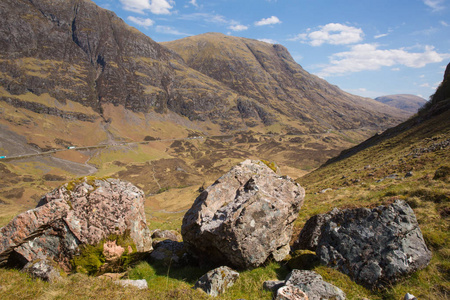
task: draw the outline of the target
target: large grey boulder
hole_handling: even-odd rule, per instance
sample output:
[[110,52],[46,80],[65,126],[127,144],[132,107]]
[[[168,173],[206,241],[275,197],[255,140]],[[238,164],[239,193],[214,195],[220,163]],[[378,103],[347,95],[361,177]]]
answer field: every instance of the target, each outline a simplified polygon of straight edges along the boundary
[[331,212],[323,214],[318,214],[308,219],[301,231],[298,238],[294,243],[293,250],[299,250],[297,249],[305,250],[316,251],[317,246],[321,233],[322,233],[321,228],[325,223],[329,221],[334,214],[338,212],[338,209],[333,209]]
[[195,284],[194,288],[199,288],[208,294],[212,296],[217,296],[225,292],[229,288],[234,285],[235,281],[239,278],[239,273],[226,266],[221,267],[217,268],[208,272],[199,279]]
[[305,292],[304,292],[299,288],[295,286],[290,285],[286,285],[278,289],[276,293],[275,300],[310,300],[310,299]]
[[[71,271],[72,266],[70,261],[75,255],[80,254],[80,245],[96,245],[100,242],[114,235],[119,236],[129,235],[132,245],[120,252],[147,252],[152,250],[152,241],[150,232],[146,224],[144,209],[144,195],[142,191],[130,183],[114,179],[101,180],[90,178],[84,178],[74,182],[68,183],[44,196],[36,208],[23,213],[14,218],[10,223],[0,229],[0,266],[6,265],[20,267],[27,265],[27,269],[34,270],[34,274],[43,274],[40,269],[53,269],[53,262],[64,271]],[[105,249],[110,252],[118,249],[114,247]],[[49,276],[45,275],[40,277],[47,280]],[[38,263],[45,260],[46,264]],[[106,242],[105,246],[112,246]]]
[[289,243],[292,234],[293,224],[297,217],[304,198],[304,189],[288,177],[280,176],[261,161],[246,160],[236,166],[201,193],[184,217],[181,232],[189,251],[201,259],[206,259],[216,264],[227,264],[239,268],[257,267],[265,262],[270,255],[279,260],[284,258],[288,251]]
[[321,228],[321,234],[318,241],[317,253],[322,263],[338,269],[351,277],[357,282],[371,289],[379,288],[396,282],[402,277],[427,266],[431,258],[431,254],[425,243],[413,211],[405,201],[397,201],[391,205],[378,207],[373,209],[362,208],[341,210],[333,215]]

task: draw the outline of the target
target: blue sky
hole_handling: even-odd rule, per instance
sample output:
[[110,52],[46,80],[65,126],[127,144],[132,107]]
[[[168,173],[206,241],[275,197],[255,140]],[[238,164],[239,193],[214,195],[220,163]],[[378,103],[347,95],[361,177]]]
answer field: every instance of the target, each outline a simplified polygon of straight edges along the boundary
[[428,99],[442,79],[445,67],[450,61],[450,0],[92,0],[100,6],[113,11],[126,22],[158,42],[169,41],[207,32],[219,32],[230,35],[255,39],[284,45],[299,64],[307,71],[323,78],[350,93],[373,98],[379,96],[393,94],[414,94]]

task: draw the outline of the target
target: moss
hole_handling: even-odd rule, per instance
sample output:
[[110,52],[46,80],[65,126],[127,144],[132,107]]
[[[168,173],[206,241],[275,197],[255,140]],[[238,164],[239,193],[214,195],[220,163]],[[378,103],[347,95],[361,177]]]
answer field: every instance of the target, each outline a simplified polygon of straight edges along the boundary
[[[85,245],[80,248],[80,254],[74,257],[71,261],[72,268],[76,272],[91,275],[98,275],[103,272],[110,271],[119,272],[126,269],[136,261],[139,257],[136,246],[129,234],[127,231],[125,234],[121,235],[112,234],[107,238],[102,240],[96,245]],[[116,241],[117,245],[122,247],[126,250],[117,261],[106,266],[105,267],[106,260],[103,254],[104,243],[108,241]],[[128,250],[130,246],[132,250],[130,254]]]
[[278,167],[277,167],[276,163],[267,161],[268,160],[261,160],[263,163],[276,173],[277,173],[277,171]]

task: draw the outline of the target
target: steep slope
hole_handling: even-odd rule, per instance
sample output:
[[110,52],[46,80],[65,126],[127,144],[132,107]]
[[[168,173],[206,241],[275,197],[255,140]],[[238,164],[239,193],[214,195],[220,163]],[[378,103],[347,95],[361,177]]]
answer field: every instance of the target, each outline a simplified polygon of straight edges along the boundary
[[[448,63],[443,80],[436,92],[426,104],[419,110],[418,114],[395,127],[389,129],[382,133],[376,135],[356,146],[343,151],[340,155],[329,160],[326,164],[330,164],[334,162],[342,160],[373,146],[377,146],[380,152],[390,148],[384,148],[385,143],[391,145],[395,144],[389,141],[395,138],[399,140],[398,136],[403,137],[409,137],[405,139],[400,138],[401,144],[405,147],[410,144],[418,138],[427,138],[426,134],[436,133],[442,131],[447,132],[450,125],[450,65]],[[446,133],[444,137],[449,138]]]
[[246,117],[259,116],[265,124],[271,124],[281,117],[283,122],[287,124],[293,124],[306,132],[319,132],[329,129],[344,129],[357,128],[365,126],[370,127],[391,126],[405,117],[405,113],[380,104],[373,100],[348,94],[338,88],[315,76],[310,74],[295,62],[285,47],[266,43],[250,39],[234,37],[216,33],[203,34],[162,44],[178,53],[189,66],[223,83],[240,95],[248,97],[250,101],[239,98],[237,104],[242,116]]
[[413,114],[417,112],[426,102],[426,100],[418,96],[409,94],[397,94],[395,95],[391,95],[381,96],[374,99],[375,100],[393,107],[407,111]]
[[420,299],[448,299],[450,288],[448,254],[450,250],[450,233],[449,229],[450,219],[450,63],[447,68],[444,80],[432,98],[416,116],[401,124],[345,152],[321,167],[297,180],[307,191],[306,200],[298,222],[298,231],[308,218],[308,212],[319,213],[327,212],[334,208],[375,207],[381,204],[387,204],[399,199],[406,201],[414,211],[428,248],[432,251],[433,256],[429,266],[389,289],[380,292],[380,299],[400,299],[408,292]]

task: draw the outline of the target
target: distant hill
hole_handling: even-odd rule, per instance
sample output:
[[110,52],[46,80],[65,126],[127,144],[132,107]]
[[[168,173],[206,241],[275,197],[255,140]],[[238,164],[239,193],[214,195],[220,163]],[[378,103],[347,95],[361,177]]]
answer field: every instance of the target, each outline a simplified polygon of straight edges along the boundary
[[382,96],[375,98],[375,100],[390,106],[407,111],[413,114],[417,112],[427,101],[419,96],[408,94],[398,94],[392,95]]

